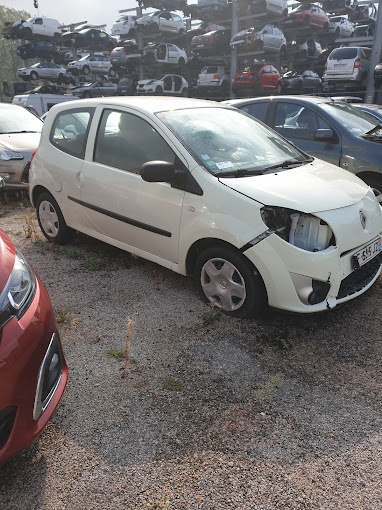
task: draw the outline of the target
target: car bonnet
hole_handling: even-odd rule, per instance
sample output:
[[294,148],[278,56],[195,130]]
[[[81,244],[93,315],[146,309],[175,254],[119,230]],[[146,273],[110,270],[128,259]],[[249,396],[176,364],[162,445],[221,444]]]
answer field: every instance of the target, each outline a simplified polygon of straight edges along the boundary
[[289,169],[280,169],[268,174],[251,176],[239,178],[226,177],[218,179],[225,185],[265,205],[284,207],[307,213],[312,213],[345,207],[357,203],[368,193],[368,186],[356,176],[345,170],[320,160],[316,159],[312,163]]
[[29,152],[34,150],[38,147],[40,138],[40,133],[16,133],[12,134],[0,134],[0,146],[4,146],[11,150],[22,153],[25,151]]

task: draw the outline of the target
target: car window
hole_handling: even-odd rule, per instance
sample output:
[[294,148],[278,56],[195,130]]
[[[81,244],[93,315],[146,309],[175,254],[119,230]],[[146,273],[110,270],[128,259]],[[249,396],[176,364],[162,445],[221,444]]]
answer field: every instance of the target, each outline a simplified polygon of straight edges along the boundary
[[[311,109],[298,104],[290,103],[280,102],[276,104],[275,123],[275,130],[287,138],[297,138],[309,140],[313,140],[316,130],[320,128],[320,121],[318,115]],[[326,125],[325,127],[330,127]]]
[[85,150],[87,135],[94,109],[95,108],[87,108],[85,109],[75,109],[63,112],[57,115],[52,126],[50,137],[50,141],[54,146],[63,151],[76,157],[83,159]]
[[357,48],[351,47],[344,47],[340,48],[337,48],[332,51],[329,56],[329,60],[330,60],[353,59],[357,57]]
[[175,154],[165,141],[149,123],[137,116],[127,113],[105,109],[101,118],[94,151],[94,161],[100,163],[123,170],[134,173],[139,173],[140,168],[145,162],[155,160],[167,161],[173,163],[175,162]]
[[265,122],[266,113],[267,109],[268,103],[264,102],[258,102],[246,105],[240,107],[241,110],[245,112],[259,120],[263,122]]

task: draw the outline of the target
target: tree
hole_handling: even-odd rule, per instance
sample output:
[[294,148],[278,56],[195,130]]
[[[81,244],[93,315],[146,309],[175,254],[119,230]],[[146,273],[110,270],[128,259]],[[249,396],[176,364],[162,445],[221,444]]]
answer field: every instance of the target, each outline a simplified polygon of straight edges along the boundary
[[[7,82],[21,81],[17,76],[17,70],[24,65],[21,58],[16,55],[16,48],[21,44],[21,40],[7,40],[0,36],[0,51],[1,73],[1,80]],[[28,20],[31,16],[31,15],[25,11],[20,11],[0,5],[0,27],[4,26],[5,22],[14,22],[20,19]]]

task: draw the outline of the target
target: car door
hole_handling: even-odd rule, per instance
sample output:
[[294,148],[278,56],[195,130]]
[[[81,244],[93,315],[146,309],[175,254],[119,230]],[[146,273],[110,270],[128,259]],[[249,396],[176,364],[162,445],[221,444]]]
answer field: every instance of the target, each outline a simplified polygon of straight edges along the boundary
[[178,63],[179,55],[178,49],[175,45],[169,44],[167,44],[168,58],[168,62],[171,63],[177,64]]
[[271,67],[270,65],[266,65],[261,69],[260,73],[261,77],[261,87],[263,88],[267,88],[272,87],[272,82]]
[[40,63],[37,67],[37,71],[40,78],[46,79],[49,78],[54,77],[54,74],[52,77],[52,72],[48,65],[48,63]]
[[154,183],[143,181],[138,171],[144,162],[152,160],[179,161],[179,154],[170,145],[152,122],[138,114],[133,110],[102,107],[98,108],[97,124],[92,126],[91,137],[95,139],[94,147],[89,145],[79,181],[81,188],[81,201],[86,219],[94,230],[117,245],[138,253],[149,253],[164,260],[174,263],[178,262],[178,249],[179,231],[184,192],[164,182]]
[[264,44],[263,49],[266,50],[271,50],[275,49],[275,40],[273,27],[270,25],[266,25],[262,30]]
[[[308,105],[304,105],[300,103],[281,101],[274,101],[273,111],[270,120],[269,125],[274,128],[277,132],[289,140],[302,150],[315,157],[322,159],[338,166],[340,162],[341,146],[341,139],[337,132],[328,120],[322,115],[318,113]],[[336,138],[331,141],[317,140],[316,137],[317,130],[324,130],[322,129],[331,130],[334,134]]]

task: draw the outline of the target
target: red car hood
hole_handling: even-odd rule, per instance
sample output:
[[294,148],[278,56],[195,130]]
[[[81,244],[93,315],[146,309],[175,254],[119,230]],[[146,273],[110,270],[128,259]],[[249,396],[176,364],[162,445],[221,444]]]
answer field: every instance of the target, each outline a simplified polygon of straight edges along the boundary
[[15,257],[15,250],[13,245],[11,241],[7,235],[0,229],[0,293],[1,293],[12,271],[14,265]]

